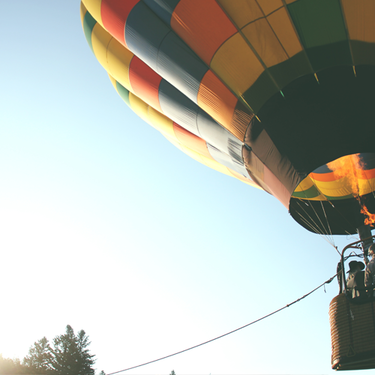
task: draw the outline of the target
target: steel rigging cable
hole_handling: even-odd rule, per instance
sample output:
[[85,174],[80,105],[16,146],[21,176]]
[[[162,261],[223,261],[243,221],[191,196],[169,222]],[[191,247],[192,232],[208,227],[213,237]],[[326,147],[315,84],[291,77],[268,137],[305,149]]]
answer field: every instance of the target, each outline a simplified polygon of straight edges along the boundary
[[245,325],[224,334],[194,346],[188,348],[160,358],[153,360],[134,366],[128,368],[106,374],[108,375],[112,375],[116,374],[147,365],[152,363],[166,359],[191,350],[212,342],[219,339],[229,335],[261,321],[289,307],[307,297],[326,284],[328,284],[338,275],[336,274],[315,288],[311,291],[303,296],[281,308],[274,311],[264,316]]

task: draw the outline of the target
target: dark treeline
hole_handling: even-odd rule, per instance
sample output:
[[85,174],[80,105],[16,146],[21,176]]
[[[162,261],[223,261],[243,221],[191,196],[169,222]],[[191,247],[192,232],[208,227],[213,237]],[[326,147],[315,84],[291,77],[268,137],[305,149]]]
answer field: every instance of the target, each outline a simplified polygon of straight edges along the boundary
[[[24,375],[28,374],[33,375],[95,375],[95,370],[93,366],[95,362],[95,355],[90,354],[88,347],[90,344],[89,338],[83,330],[79,331],[76,335],[70,325],[67,325],[65,334],[57,336],[53,339],[52,344],[44,337],[38,341],[30,348],[27,356],[21,361],[18,359],[12,359],[4,358],[0,353],[0,375]],[[99,375],[106,375],[103,371]]]

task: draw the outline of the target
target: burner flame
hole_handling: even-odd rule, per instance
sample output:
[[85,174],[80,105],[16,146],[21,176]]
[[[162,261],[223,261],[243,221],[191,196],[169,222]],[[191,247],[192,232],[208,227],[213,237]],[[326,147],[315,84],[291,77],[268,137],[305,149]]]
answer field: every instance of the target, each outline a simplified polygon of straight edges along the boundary
[[345,183],[350,187],[350,192],[359,203],[361,207],[361,213],[366,217],[364,221],[364,225],[371,225],[375,223],[375,214],[370,213],[367,207],[361,202],[360,197],[362,189],[361,188],[361,184],[360,173],[364,170],[364,166],[359,154],[354,154],[345,156],[327,164],[327,165],[332,171],[337,179],[344,179]]

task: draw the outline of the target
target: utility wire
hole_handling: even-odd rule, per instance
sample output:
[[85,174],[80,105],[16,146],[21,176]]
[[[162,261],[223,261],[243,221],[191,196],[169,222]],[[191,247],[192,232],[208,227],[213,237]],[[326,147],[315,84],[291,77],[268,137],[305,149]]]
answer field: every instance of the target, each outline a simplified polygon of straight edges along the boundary
[[326,284],[329,284],[337,275],[336,273],[335,275],[308,293],[303,296],[279,309],[272,312],[266,315],[243,326],[238,328],[219,336],[199,344],[177,352],[151,361],[147,362],[131,367],[121,370],[109,373],[106,375],[113,375],[140,367],[159,361],[166,359],[199,347],[229,335],[261,321],[289,307],[307,297]]

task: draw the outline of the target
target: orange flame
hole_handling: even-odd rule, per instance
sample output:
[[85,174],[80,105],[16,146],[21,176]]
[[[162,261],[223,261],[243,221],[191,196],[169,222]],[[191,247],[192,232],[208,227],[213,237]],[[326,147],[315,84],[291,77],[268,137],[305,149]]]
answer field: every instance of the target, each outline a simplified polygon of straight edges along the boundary
[[346,183],[350,186],[351,192],[356,199],[362,207],[360,212],[366,216],[367,216],[364,221],[364,225],[371,225],[375,223],[375,214],[370,213],[365,205],[361,203],[360,198],[360,185],[358,177],[359,171],[363,170],[363,164],[358,153],[351,155],[345,156],[327,164],[327,165],[332,171],[337,179],[341,179],[344,178]]
[[352,193],[354,197],[358,198],[360,194],[360,187],[358,181],[357,171],[362,169],[363,164],[358,154],[351,155],[345,156],[327,164],[328,167],[332,170],[334,174],[337,179],[345,178],[345,182],[349,185]]
[[368,217],[364,220],[364,224],[367,225],[371,225],[375,223],[375,214],[370,213],[365,205],[363,204],[362,206],[361,213]]

